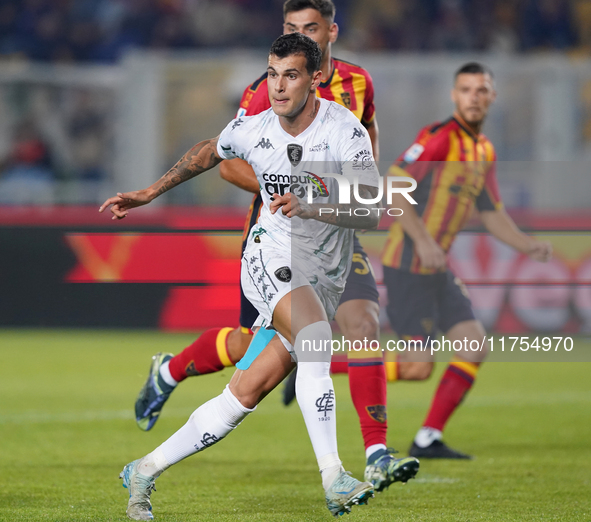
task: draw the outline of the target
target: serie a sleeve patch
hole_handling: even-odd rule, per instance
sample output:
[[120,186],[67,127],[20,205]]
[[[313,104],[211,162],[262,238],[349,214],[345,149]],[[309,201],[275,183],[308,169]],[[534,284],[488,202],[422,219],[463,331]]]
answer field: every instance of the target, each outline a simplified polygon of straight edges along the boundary
[[413,163],[418,160],[421,155],[424,151],[424,146],[418,143],[415,143],[406,151],[403,158],[406,163]]

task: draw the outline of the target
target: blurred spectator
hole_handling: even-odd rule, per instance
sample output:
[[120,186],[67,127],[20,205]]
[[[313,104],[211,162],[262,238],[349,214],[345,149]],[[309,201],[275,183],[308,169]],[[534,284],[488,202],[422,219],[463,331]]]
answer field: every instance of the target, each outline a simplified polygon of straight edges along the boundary
[[519,40],[516,28],[518,19],[517,7],[513,1],[497,2],[493,10],[494,22],[488,32],[488,41],[486,47],[488,51],[499,53],[511,53],[517,51],[519,47]]
[[[0,203],[9,204],[51,203],[53,199],[53,188],[54,174],[49,150],[33,122],[29,120],[25,120],[15,127],[12,149],[0,172]],[[10,200],[5,199],[10,196]]]
[[526,50],[534,48],[557,49],[561,50],[572,46],[577,42],[573,24],[573,20],[570,3],[566,0],[528,0],[524,8],[522,28],[522,47]]
[[[278,34],[283,0],[0,0],[0,56],[44,61],[115,62],[131,47],[166,49],[179,49],[239,47],[267,47]],[[341,43],[353,50],[465,51],[484,50],[503,52],[569,48],[577,45],[580,39],[577,31],[584,32],[585,26],[575,27],[572,12],[576,2],[578,12],[587,0],[337,0],[337,21],[341,28]]]
[[442,0],[440,7],[438,20],[432,32],[432,43],[429,47],[434,50],[438,50],[458,52],[459,51],[467,51],[475,48],[475,40],[473,36],[474,27],[470,25],[460,0]]
[[93,99],[90,92],[81,90],[74,94],[75,99],[71,118],[69,122],[68,135],[70,139],[70,148],[73,152],[73,169],[78,179],[94,181],[104,179],[106,175],[103,169],[104,164],[102,156],[104,152],[107,139],[107,126],[104,113],[98,107],[93,104]]

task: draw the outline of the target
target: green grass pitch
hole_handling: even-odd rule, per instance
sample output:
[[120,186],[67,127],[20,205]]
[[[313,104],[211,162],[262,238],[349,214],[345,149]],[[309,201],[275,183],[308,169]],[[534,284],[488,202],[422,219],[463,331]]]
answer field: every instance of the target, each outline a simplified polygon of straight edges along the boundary
[[[187,380],[173,394],[154,429],[146,434],[136,427],[132,413],[135,397],[146,377],[151,355],[158,351],[179,352],[195,335],[121,331],[0,330],[0,521],[124,521],[127,493],[117,476],[124,464],[149,452],[182,425],[197,406],[220,392],[229,379],[232,371]],[[472,462],[423,461],[418,477],[405,485],[395,484],[364,507],[356,507],[346,521],[591,521],[591,363],[490,363],[484,366],[471,393],[449,424],[445,434],[449,445],[477,456]],[[153,499],[156,521],[329,521],[315,460],[297,404],[284,409],[277,390],[227,439],[207,451],[187,459],[159,477]],[[444,365],[438,363],[436,374],[425,383],[393,383],[388,386],[389,443],[404,453],[423,418]],[[346,468],[361,478],[364,467],[363,447],[357,417],[351,402],[346,375],[333,378],[337,389],[339,449]],[[591,344],[588,339],[578,338],[574,342]]]

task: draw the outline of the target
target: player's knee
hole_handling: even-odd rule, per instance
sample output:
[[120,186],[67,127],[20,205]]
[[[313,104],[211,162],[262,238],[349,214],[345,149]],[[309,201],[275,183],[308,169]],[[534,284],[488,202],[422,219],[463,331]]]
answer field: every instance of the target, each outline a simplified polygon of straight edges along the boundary
[[366,339],[370,340],[379,338],[379,319],[374,313],[367,311],[363,311],[360,316],[355,318],[355,321],[352,321],[347,324],[346,329],[344,333],[346,338],[350,340],[362,340]]
[[239,386],[235,386],[231,383],[229,387],[230,391],[238,401],[244,408],[251,409],[255,408],[260,400],[260,394],[259,390],[248,390],[250,391],[242,390]]
[[252,395],[246,396],[244,396],[239,399],[238,399],[241,405],[246,408],[251,409],[255,408],[257,405],[259,401],[257,396],[250,394]]
[[434,366],[432,362],[398,362],[398,380],[413,380],[420,381],[428,379],[431,376]]

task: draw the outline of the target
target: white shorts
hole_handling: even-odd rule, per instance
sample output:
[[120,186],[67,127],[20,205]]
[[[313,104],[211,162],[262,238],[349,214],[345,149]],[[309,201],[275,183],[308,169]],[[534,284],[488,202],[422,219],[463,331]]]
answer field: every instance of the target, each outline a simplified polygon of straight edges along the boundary
[[291,250],[271,239],[268,234],[256,225],[250,232],[248,242],[242,258],[241,275],[242,287],[245,295],[257,310],[267,324],[271,324],[274,310],[278,302],[291,291],[303,286],[312,286],[319,298],[327,314],[329,321],[334,318],[343,288],[333,283],[316,264],[318,259],[293,262]]

